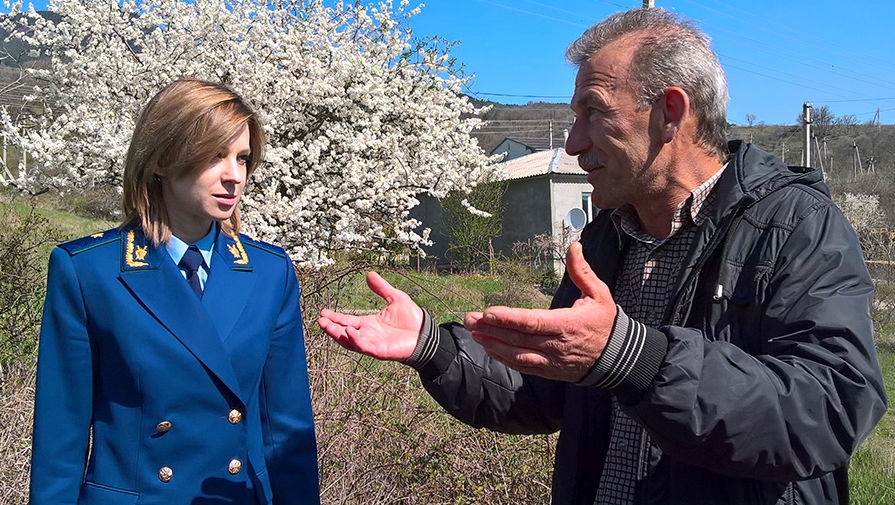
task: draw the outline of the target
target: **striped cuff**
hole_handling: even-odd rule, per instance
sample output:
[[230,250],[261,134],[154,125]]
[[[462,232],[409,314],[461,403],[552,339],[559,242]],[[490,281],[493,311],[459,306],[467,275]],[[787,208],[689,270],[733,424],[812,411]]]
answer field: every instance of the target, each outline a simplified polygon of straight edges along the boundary
[[592,369],[577,384],[581,386],[595,387],[613,390],[618,389],[632,393],[646,391],[658,370],[667,349],[667,340],[664,334],[630,318],[619,307],[615,323],[605,348]]
[[422,368],[431,361],[435,354],[439,344],[440,335],[437,327],[433,322],[431,317],[425,309],[422,309],[424,318],[419,338],[416,346],[412,354],[406,359],[400,362],[418,370]]

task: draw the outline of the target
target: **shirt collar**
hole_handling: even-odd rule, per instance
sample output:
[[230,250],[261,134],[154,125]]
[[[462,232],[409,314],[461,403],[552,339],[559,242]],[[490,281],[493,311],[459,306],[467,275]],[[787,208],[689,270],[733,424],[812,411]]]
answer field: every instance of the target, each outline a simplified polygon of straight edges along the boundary
[[196,245],[204,259],[206,268],[210,268],[213,250],[218,229],[218,224],[214,223],[207,235],[194,244],[189,244],[172,234],[170,239],[166,246],[167,251],[176,264],[178,264],[188,248],[192,245]]
[[[688,198],[681,202],[675,211],[672,222],[671,237],[687,223],[688,219],[697,225],[701,224],[715,200],[715,194],[713,190],[729,163],[725,163],[718,171],[698,187],[692,190]],[[636,212],[632,205],[626,204],[614,210],[610,216],[619,235],[623,233],[635,239],[648,243],[658,243],[663,241],[645,233],[642,228]]]

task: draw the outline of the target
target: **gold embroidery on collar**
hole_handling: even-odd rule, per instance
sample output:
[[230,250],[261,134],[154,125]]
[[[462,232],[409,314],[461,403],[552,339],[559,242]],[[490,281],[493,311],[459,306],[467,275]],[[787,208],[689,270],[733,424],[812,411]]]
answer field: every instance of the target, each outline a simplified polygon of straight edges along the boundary
[[238,233],[232,232],[230,234],[236,243],[228,245],[228,249],[230,253],[234,256],[234,264],[244,265],[248,264],[249,261],[242,244],[238,237]]
[[100,233],[96,233],[89,236],[92,238],[97,239],[102,238],[102,237],[104,233],[102,232],[98,232]]
[[148,263],[141,261],[137,261],[144,259],[147,251],[147,246],[138,246],[136,254],[137,259],[134,258],[135,254],[134,240],[135,234],[133,230],[130,230],[127,235],[125,259],[126,263],[129,267],[137,267],[148,266]]

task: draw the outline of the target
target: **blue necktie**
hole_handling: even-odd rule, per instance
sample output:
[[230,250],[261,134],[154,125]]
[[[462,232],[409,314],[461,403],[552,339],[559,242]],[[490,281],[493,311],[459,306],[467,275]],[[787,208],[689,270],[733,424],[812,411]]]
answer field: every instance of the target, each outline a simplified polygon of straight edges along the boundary
[[186,251],[180,261],[179,266],[187,271],[186,279],[190,286],[201,300],[203,292],[198,273],[199,268],[204,264],[204,258],[196,246],[192,245]]

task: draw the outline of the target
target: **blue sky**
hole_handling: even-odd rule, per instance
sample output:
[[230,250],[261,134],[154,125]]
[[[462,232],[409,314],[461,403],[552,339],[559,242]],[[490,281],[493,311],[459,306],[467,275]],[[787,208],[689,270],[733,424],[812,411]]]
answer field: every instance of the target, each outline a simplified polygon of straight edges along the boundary
[[[656,6],[666,8],[694,20],[710,36],[728,79],[731,98],[727,120],[745,125],[747,113],[768,124],[794,124],[806,100],[817,106],[828,105],[837,116],[855,114],[861,122],[872,120],[879,107],[882,123],[895,123],[895,46],[892,21],[895,17],[895,2],[879,0],[855,2],[831,1],[752,0],[748,2],[725,0],[655,0]],[[566,102],[573,91],[575,69],[564,61],[564,48],[589,26],[613,13],[642,5],[640,0],[429,0],[412,23],[415,36],[438,35],[461,43],[451,51],[474,77],[468,86],[473,95],[503,103],[525,103],[531,101]]]
[[[728,77],[731,98],[727,120],[745,125],[747,113],[768,124],[794,124],[806,100],[817,106],[828,105],[837,116],[853,114],[862,122],[872,120],[879,108],[882,123],[895,124],[895,45],[893,41],[895,2],[887,0],[864,0],[859,2],[791,0],[655,0],[656,5],[690,18],[709,34]],[[575,69],[564,60],[565,47],[591,25],[617,11],[641,6],[640,0],[429,0],[411,23],[414,36],[438,35],[460,43],[450,51],[473,77],[468,87],[469,94],[502,103],[526,103],[530,101],[567,102],[573,90]],[[46,0],[33,3],[37,9],[46,7]],[[411,6],[419,5],[419,0],[411,0]]]

